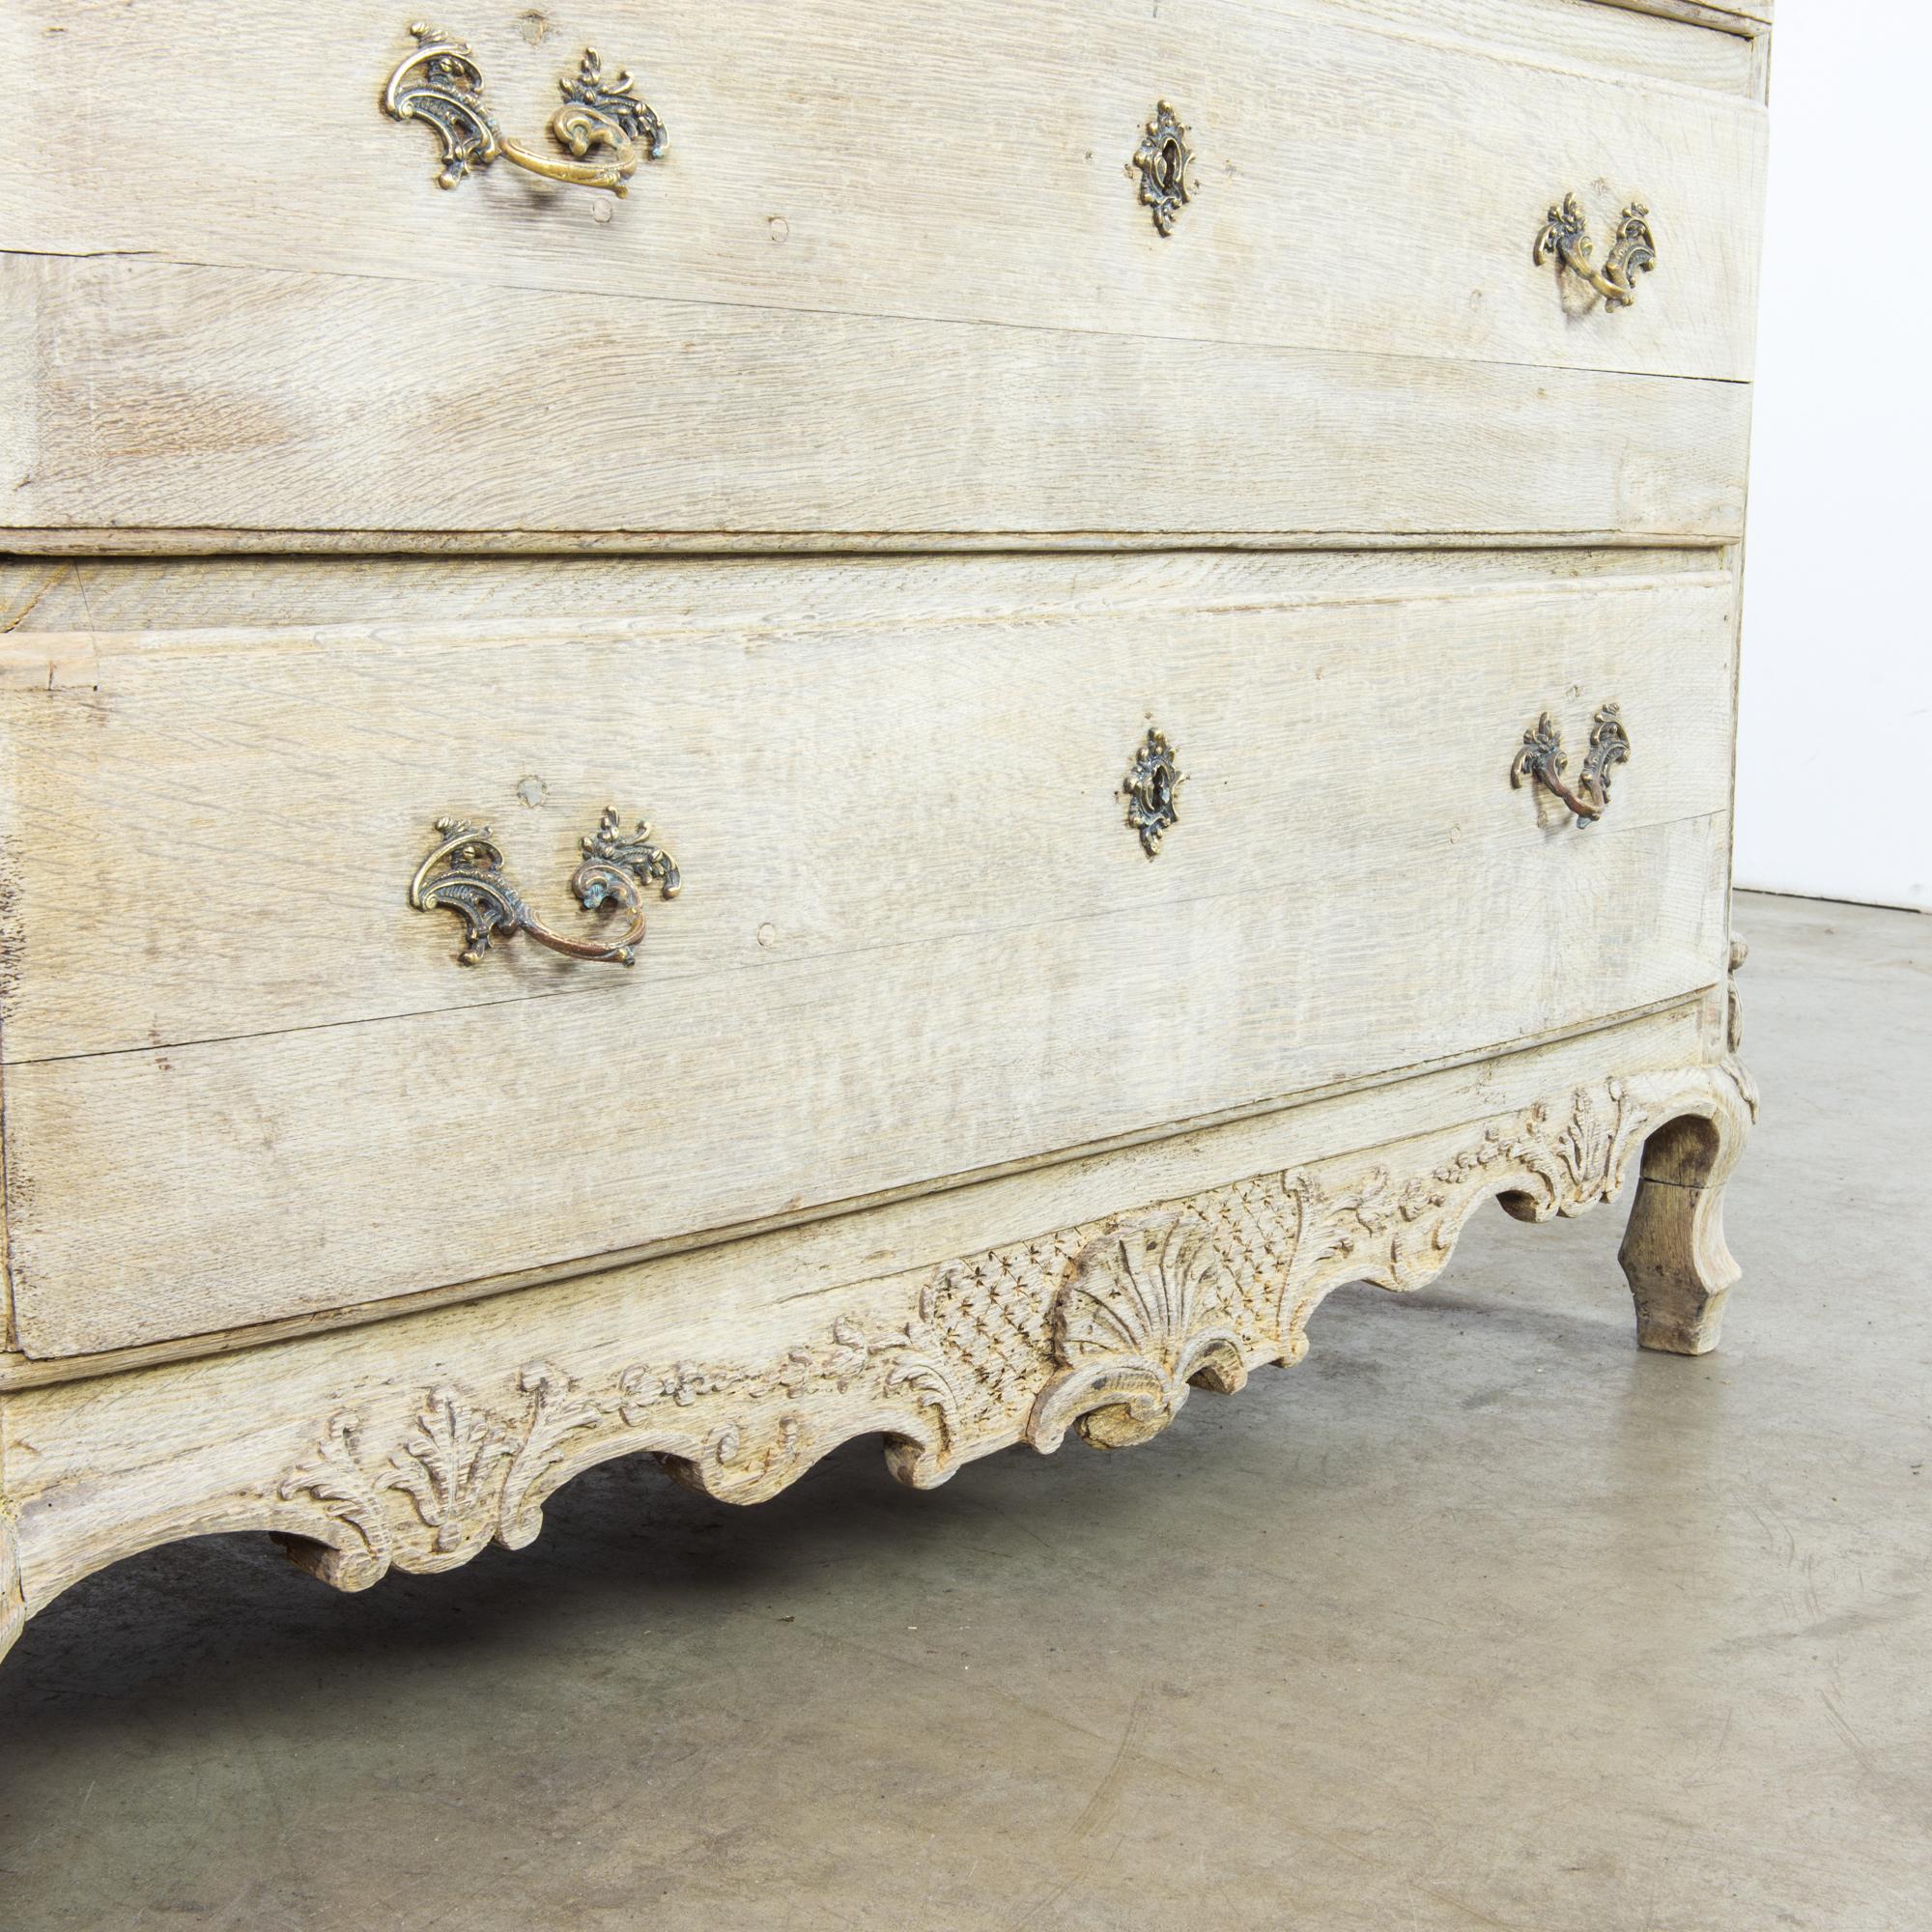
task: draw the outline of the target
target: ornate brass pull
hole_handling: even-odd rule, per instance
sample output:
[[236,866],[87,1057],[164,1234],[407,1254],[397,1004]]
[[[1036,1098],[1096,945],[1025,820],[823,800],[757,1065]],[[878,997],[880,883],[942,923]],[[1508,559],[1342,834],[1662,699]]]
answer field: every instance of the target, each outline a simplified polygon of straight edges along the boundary
[[1645,204],[1631,202],[1621,213],[1601,270],[1594,265],[1594,246],[1574,192],[1550,207],[1533,248],[1533,263],[1540,267],[1553,256],[1567,269],[1603,296],[1606,311],[1632,305],[1635,299],[1634,275],[1653,270],[1658,256]]
[[[622,71],[613,83],[604,81],[599,54],[586,48],[577,76],[559,79],[564,102],[551,120],[549,132],[575,158],[567,159],[529,148],[504,136],[482,99],[483,74],[469,45],[416,22],[410,26],[419,44],[392,72],[382,95],[384,111],[399,121],[418,120],[433,128],[440,142],[442,165],[437,183],[447,190],[500,156],[546,178],[626,195],[628,182],[643,160],[661,158],[668,143],[665,128],[652,107],[635,98],[632,74]],[[592,148],[610,149],[610,159],[588,159]]]
[[1560,733],[1547,712],[1525,733],[1511,769],[1511,785],[1520,789],[1525,782],[1542,784],[1558,797],[1582,826],[1601,818],[1609,807],[1610,772],[1631,757],[1631,745],[1617,703],[1605,702],[1595,715],[1577,789],[1574,791],[1562,778],[1568,761],[1561,744]]
[[467,944],[458,956],[465,965],[478,965],[499,933],[507,939],[522,931],[541,945],[569,957],[633,966],[644,930],[643,899],[654,884],[665,901],[677,895],[682,882],[672,856],[650,840],[651,826],[640,821],[634,836],[623,836],[615,810],[606,809],[596,834],[581,840],[584,859],[572,875],[569,890],[587,912],[620,910],[630,919],[628,928],[613,941],[575,940],[547,926],[533,914],[502,868],[502,855],[489,829],[443,817],[434,824],[440,842],[424,858],[412,882],[409,897],[412,909],[452,911],[464,922]]

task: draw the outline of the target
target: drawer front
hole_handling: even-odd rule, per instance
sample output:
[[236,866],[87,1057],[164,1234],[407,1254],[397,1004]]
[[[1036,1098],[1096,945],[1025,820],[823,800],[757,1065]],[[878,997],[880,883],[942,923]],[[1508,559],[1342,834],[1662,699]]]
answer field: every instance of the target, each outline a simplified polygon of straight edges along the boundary
[[[1300,1092],[1574,1027],[1690,993],[1721,972],[1730,761],[1731,580],[1717,574],[1292,596],[1260,559],[1242,596],[1104,597],[1086,563],[1081,598],[959,611],[940,562],[895,574],[896,607],[839,613],[823,565],[745,564],[746,601],[812,619],[710,622],[675,564],[639,565],[628,613],[556,621],[14,638],[4,662],[5,1128],[15,1332],[33,1354],[97,1350],[654,1249],[1270,1105]],[[571,937],[613,930],[573,906],[565,888],[604,807],[649,818],[683,873],[676,899],[651,898],[636,967],[565,958],[519,935],[464,968],[459,919],[408,901],[439,814],[486,820],[534,916]],[[1603,821],[1585,828],[1510,770],[1526,729],[1548,711],[1579,781],[1592,713],[1617,699],[1634,748]],[[1176,822],[1148,857],[1122,789],[1151,726],[1169,737],[1183,774]]]
[[[497,162],[443,192],[433,135],[383,114],[382,83],[413,46],[397,13],[364,0],[315,10],[277,0],[250,15],[20,0],[0,29],[10,77],[0,134],[0,457],[16,548],[82,530],[112,546],[141,527],[210,546],[270,531],[339,540],[579,534],[635,542],[812,536],[852,540],[1365,531],[1610,531],[1730,537],[1740,528],[1763,156],[1763,109],[1743,97],[1601,65],[1600,36],[1580,30],[1574,62],[1550,52],[1548,9],[1512,55],[1506,8],[1480,41],[1428,36],[1387,0],[1183,0],[1133,10],[1071,0],[811,1],[721,12],[714,0],[607,0],[517,17],[484,9],[463,26],[504,132],[562,158],[544,123],[585,41],[631,66],[668,135],[622,203]],[[1548,211],[1573,191],[1602,267],[1623,209],[1645,208],[1659,260],[1623,307],[1531,253]],[[1184,127],[1195,191],[1161,234],[1133,162],[1160,99]],[[171,107],[143,128],[140,156],[99,133],[124,120],[129,87]]]

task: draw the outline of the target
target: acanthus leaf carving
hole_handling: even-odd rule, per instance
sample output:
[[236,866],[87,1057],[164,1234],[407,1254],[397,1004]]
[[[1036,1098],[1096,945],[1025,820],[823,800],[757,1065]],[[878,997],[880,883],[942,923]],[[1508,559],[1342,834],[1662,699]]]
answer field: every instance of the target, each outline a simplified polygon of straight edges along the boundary
[[1373,1152],[1261,1174],[1142,1211],[1080,1224],[933,1267],[900,1318],[840,1314],[816,1342],[801,1341],[761,1359],[634,1362],[582,1383],[548,1360],[525,1364],[499,1396],[440,1383],[419,1399],[384,1452],[345,1408],[280,1483],[278,1526],[305,1566],[343,1588],[363,1588],[389,1569],[440,1570],[468,1560],[491,1540],[518,1548],[537,1535],[546,1497],[592,1462],[649,1451],[678,1479],[719,1499],[749,1503],[773,1495],[837,1444],[864,1433],[883,1435],[893,1473],[920,1488],[941,1483],[965,1460],[1021,1440],[1048,1452],[1072,1429],[1099,1448],[1142,1443],[1167,1427],[1196,1386],[1234,1392],[1258,1364],[1301,1360],[1309,1317],[1329,1291],[1350,1279],[1412,1290],[1440,1272],[1469,1213],[1492,1197],[1522,1220],[1580,1213],[1617,1194],[1643,1136],[1688,1116],[1709,1122],[1718,1187],[1747,1131],[1754,1096],[1731,1058],[1714,1065],[1610,1077],[1516,1112]]
[[525,1548],[541,1531],[543,1502],[566,1467],[568,1438],[581,1432],[596,1430],[605,1423],[610,1409],[606,1403],[580,1397],[572,1379],[544,1361],[535,1361],[520,1372],[520,1386],[532,1405],[526,1428],[508,1464],[497,1513],[496,1539],[507,1549]]
[[393,1546],[386,1516],[375,1483],[366,1475],[359,1453],[359,1417],[341,1410],[327,1420],[317,1447],[281,1481],[275,1493],[284,1504],[305,1497],[326,1521],[345,1533],[339,1538],[283,1539],[293,1560],[334,1587],[351,1592],[369,1588],[386,1574],[393,1558]]
[[458,1389],[445,1385],[432,1391],[417,1417],[417,1426],[394,1454],[380,1486],[409,1495],[422,1523],[433,1533],[429,1550],[418,1555],[415,1567],[424,1571],[454,1567],[476,1554],[497,1528],[494,1505],[500,1491],[500,1474],[495,1465],[515,1456],[504,1423],[476,1409]]

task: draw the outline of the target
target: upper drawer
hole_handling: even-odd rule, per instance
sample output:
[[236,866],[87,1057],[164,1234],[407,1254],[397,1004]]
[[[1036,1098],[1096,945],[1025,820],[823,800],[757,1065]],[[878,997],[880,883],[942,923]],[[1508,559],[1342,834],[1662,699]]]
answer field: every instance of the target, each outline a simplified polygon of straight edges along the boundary
[[[1763,110],[1744,98],[1563,57],[1539,44],[1432,37],[1386,0],[1174,0],[1156,9],[1074,0],[819,0],[732,8],[708,0],[576,0],[564,9],[459,17],[504,134],[563,159],[545,124],[586,41],[635,71],[668,138],[622,201],[497,163],[442,192],[431,128],[384,116],[383,83],[413,45],[403,14],[370,0],[250,12],[18,0],[0,16],[0,500],[16,548],[163,528],[179,546],[256,540],[923,540],[1321,532],[1611,531],[1730,537],[1740,526],[1762,164]],[[1622,208],[1646,207],[1658,263],[1618,310],[1531,251],[1548,208],[1574,190],[1602,264]],[[1130,164],[1159,99],[1185,124],[1195,193],[1163,237]],[[128,99],[168,103],[124,140]]]
[[[1717,574],[1474,587],[1449,580],[1297,597],[1267,559],[1156,583],[1037,558],[980,573],[964,600],[944,559],[890,573],[875,598],[829,565],[742,565],[739,608],[816,615],[724,616],[692,565],[640,565],[627,603],[599,619],[13,638],[0,666],[0,854],[5,854],[5,1162],[15,1333],[30,1353],[67,1354],[363,1303],[711,1236],[1263,1106],[1310,1089],[1535,1037],[1689,993],[1720,972],[1730,765],[1731,580]],[[489,821],[528,904],[565,933],[610,931],[573,906],[565,884],[605,805],[649,817],[682,867],[682,895],[657,901],[635,968],[562,958],[519,936],[465,969],[456,919],[408,902],[439,813]],[[1508,777],[1525,729],[1548,709],[1580,766],[1592,711],[1617,698],[1635,747],[1605,822],[1586,829]],[[1151,863],[1126,821],[1122,786],[1151,724],[1170,736],[1184,772],[1179,817]]]

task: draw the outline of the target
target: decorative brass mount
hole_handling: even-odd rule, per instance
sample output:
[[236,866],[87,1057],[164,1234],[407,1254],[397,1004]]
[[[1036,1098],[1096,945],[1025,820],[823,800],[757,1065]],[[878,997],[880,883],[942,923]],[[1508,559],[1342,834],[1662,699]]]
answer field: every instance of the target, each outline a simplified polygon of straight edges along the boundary
[[1552,792],[1574,813],[1578,827],[1600,819],[1609,807],[1610,772],[1631,757],[1631,744],[1615,701],[1605,703],[1595,715],[1577,789],[1574,791],[1562,778],[1567,762],[1557,728],[1547,712],[1525,733],[1511,769],[1512,787],[1538,782]]
[[1191,200],[1195,185],[1192,175],[1194,156],[1186,141],[1186,131],[1171,105],[1162,99],[1149,122],[1128,171],[1140,175],[1139,201],[1150,209],[1155,225],[1162,237],[1171,236],[1181,207]]
[[643,899],[652,884],[665,901],[676,896],[682,882],[672,856],[650,841],[650,825],[640,822],[633,836],[623,836],[614,808],[605,810],[597,833],[581,840],[584,857],[570,880],[570,891],[587,912],[622,910],[631,923],[613,942],[575,940],[549,927],[533,914],[502,868],[502,855],[488,827],[441,817],[434,826],[440,842],[424,858],[410,886],[410,905],[416,910],[447,909],[464,921],[467,944],[458,956],[465,965],[478,965],[499,933],[507,939],[520,931],[556,952],[578,959],[635,965],[636,948],[644,935]]
[[[607,84],[597,52],[585,49],[578,75],[558,80],[565,100],[550,122],[549,132],[575,158],[563,159],[505,137],[482,99],[483,74],[469,45],[415,21],[410,29],[419,43],[393,71],[383,92],[383,108],[396,121],[421,120],[436,131],[442,150],[438,184],[447,190],[500,156],[546,178],[626,195],[628,182],[644,159],[660,159],[668,145],[665,128],[651,106],[635,99],[633,78],[627,70]],[[593,147],[611,150],[610,159],[588,159]]]
[[1611,311],[1634,304],[1635,298],[1634,275],[1653,270],[1657,259],[1654,237],[1648,222],[1648,207],[1634,201],[1622,211],[1601,270],[1594,265],[1594,245],[1574,192],[1548,210],[1533,249],[1533,263],[1539,267],[1553,256],[1603,297],[1605,309]]
[[1125,823],[1137,833],[1144,851],[1151,860],[1158,855],[1162,835],[1179,820],[1175,795],[1186,777],[1179,769],[1174,748],[1158,729],[1150,727],[1121,789],[1127,800]]

